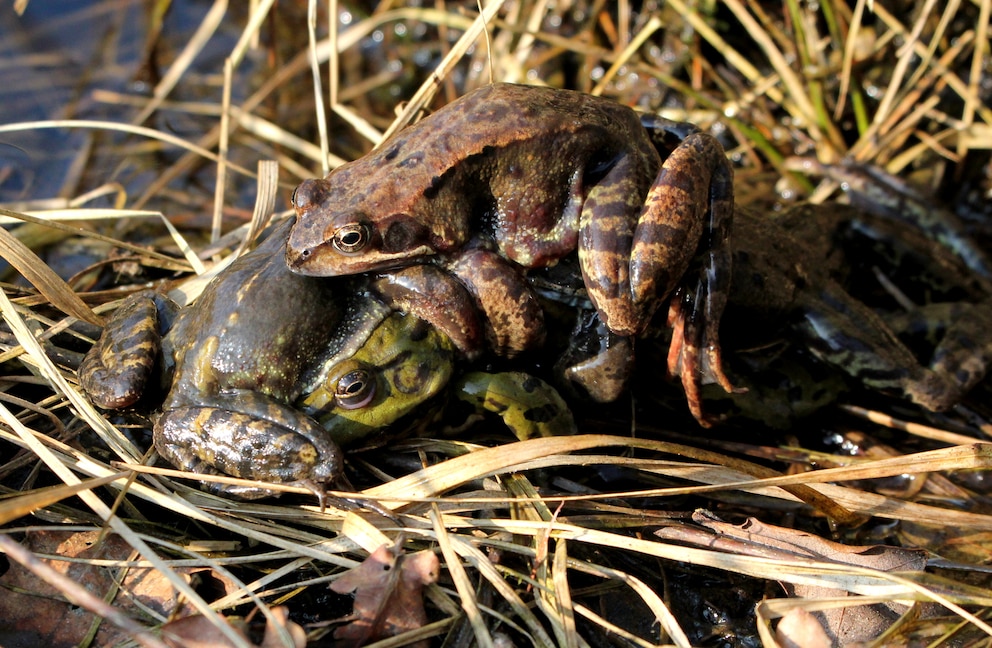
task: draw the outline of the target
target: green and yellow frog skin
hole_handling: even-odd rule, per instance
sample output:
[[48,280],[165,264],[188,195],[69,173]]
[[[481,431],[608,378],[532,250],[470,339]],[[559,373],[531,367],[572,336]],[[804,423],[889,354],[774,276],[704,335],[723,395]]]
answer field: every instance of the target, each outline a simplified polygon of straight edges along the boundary
[[[443,390],[452,389],[464,400],[474,399],[481,385],[498,384],[507,397],[474,402],[478,409],[497,412],[518,437],[574,432],[570,412],[558,396],[555,402],[543,392],[521,391],[527,382],[519,375],[470,373],[450,385],[461,352],[451,337],[418,316],[394,312],[377,294],[364,288],[364,281],[315,279],[292,274],[285,267],[282,248],[288,230],[285,226],[213,279],[193,306],[181,310],[170,327],[174,304],[151,292],[139,293],[124,301],[79,370],[81,386],[97,404],[107,408],[128,407],[155,387],[156,357],[163,374],[159,380],[168,392],[152,431],[156,448],[170,463],[200,473],[221,473],[249,479],[303,484],[319,495],[338,475],[342,464],[339,444],[353,442],[388,427]],[[272,495],[268,489],[210,485],[213,490],[243,498]],[[526,426],[516,418],[537,419],[529,412],[557,407],[557,417]]]
[[[618,335],[631,336],[643,333],[659,306],[681,287],[671,306],[675,329],[687,333],[673,342],[675,355],[685,350],[681,373],[685,383],[697,384],[697,374],[714,375],[729,389],[719,369],[717,330],[726,295],[730,264],[727,236],[733,211],[732,172],[719,143],[708,135],[649,116],[643,121],[633,110],[605,99],[571,91],[497,83],[472,92],[395,135],[370,154],[333,171],[326,178],[304,181],[294,195],[297,219],[287,246],[287,262],[298,273],[323,276],[344,275],[396,267],[433,258],[441,259],[480,298],[490,294],[470,271],[485,267],[487,273],[507,261],[529,269],[546,266],[577,250],[586,289],[605,326]],[[702,259],[699,275],[687,272],[695,259]],[[665,160],[657,153],[656,142],[664,142]],[[478,255],[469,263],[465,253]]]

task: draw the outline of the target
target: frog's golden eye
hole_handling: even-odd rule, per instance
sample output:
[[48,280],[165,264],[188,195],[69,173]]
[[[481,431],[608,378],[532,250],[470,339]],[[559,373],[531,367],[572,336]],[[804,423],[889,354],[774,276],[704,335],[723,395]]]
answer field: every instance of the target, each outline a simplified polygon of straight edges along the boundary
[[344,254],[354,254],[360,252],[368,243],[370,239],[370,232],[368,226],[363,223],[351,223],[343,226],[334,232],[332,243],[335,249]]
[[342,409],[351,410],[362,408],[369,404],[375,395],[376,389],[376,383],[372,374],[368,370],[356,368],[346,373],[339,378],[335,390],[335,401]]

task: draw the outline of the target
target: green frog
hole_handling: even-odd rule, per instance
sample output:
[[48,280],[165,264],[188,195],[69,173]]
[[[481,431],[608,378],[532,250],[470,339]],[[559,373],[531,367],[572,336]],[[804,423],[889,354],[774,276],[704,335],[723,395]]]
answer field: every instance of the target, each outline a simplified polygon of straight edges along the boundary
[[[388,427],[448,388],[481,411],[497,412],[518,437],[575,432],[570,412],[559,396],[538,390],[520,374],[468,373],[450,386],[461,350],[445,330],[421,317],[441,318],[413,300],[417,314],[398,313],[382,293],[403,294],[401,279],[313,279],[288,272],[282,258],[288,227],[284,226],[217,276],[193,305],[181,310],[164,296],[145,291],[124,301],[79,369],[80,384],[94,402],[105,408],[129,407],[160,384],[168,391],[153,429],[153,440],[161,457],[190,471],[305,485],[321,498],[326,485],[338,479],[341,469],[341,443],[351,443]],[[210,489],[245,499],[272,495],[269,489],[209,484]],[[489,385],[501,385],[493,399],[478,399]],[[444,313],[448,323],[466,318],[456,313]],[[456,308],[471,310],[471,304],[459,303]]]
[[466,283],[489,320],[500,320],[489,313],[485,300],[493,293],[483,279],[491,274],[508,275],[507,264],[530,269],[550,266],[576,250],[585,287],[606,328],[622,337],[643,334],[660,305],[671,297],[669,317],[679,334],[672,344],[684,383],[697,384],[701,376],[714,377],[727,389],[732,388],[720,370],[717,333],[729,283],[730,255],[728,236],[733,210],[732,170],[718,141],[692,127],[637,113],[612,101],[572,91],[496,83],[471,93],[398,133],[368,155],[332,171],[326,178],[303,181],[293,196],[298,217],[287,246],[287,262],[294,271],[307,275],[347,275],[437,259]]

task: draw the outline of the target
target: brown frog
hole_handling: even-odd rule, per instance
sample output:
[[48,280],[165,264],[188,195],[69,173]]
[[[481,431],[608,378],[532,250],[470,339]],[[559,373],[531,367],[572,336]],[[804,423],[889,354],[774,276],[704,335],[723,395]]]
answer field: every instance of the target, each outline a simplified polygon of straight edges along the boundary
[[[677,332],[671,354],[688,391],[696,391],[703,379],[714,379],[731,389],[720,369],[717,329],[726,299],[730,265],[728,234],[733,209],[732,171],[718,142],[709,135],[650,116],[640,117],[632,109],[605,99],[571,91],[496,83],[469,94],[400,132],[370,154],[333,171],[326,178],[304,181],[294,195],[297,219],[287,246],[287,261],[294,271],[309,275],[344,275],[401,266],[431,258],[443,260],[485,306],[487,277],[507,273],[506,262],[529,268],[549,266],[576,249],[587,293],[609,330],[630,337],[644,332],[659,306],[678,289],[678,297],[670,301],[670,319]],[[701,265],[698,273],[688,271],[695,260]]]

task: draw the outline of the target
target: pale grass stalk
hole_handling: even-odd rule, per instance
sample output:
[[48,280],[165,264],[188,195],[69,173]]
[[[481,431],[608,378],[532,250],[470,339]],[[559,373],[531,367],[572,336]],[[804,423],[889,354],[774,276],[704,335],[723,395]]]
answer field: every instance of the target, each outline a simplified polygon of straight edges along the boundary
[[[507,51],[506,58],[510,59],[511,63],[499,65],[499,69],[504,72],[497,80],[514,83],[524,82],[524,72],[528,61],[531,57],[536,40],[534,34],[539,31],[549,4],[549,0],[538,0],[534,5],[515,50],[511,52]],[[491,69],[490,77],[494,76]]]
[[[317,24],[317,0],[309,0],[307,6],[307,18],[308,50],[310,61],[318,136],[320,152],[320,160],[322,175],[326,175],[329,171],[329,153],[330,149],[327,128],[327,116],[320,70],[316,54],[317,36],[316,32]],[[331,6],[330,23],[331,53],[329,57],[331,61],[332,73],[329,78],[331,96],[331,107],[337,106],[337,82],[336,67],[338,58],[336,46],[337,34],[336,3],[332,3],[336,6]]]
[[220,25],[226,13],[228,4],[226,0],[215,0],[209,11],[200,22],[196,30],[183,49],[155,87],[152,97],[144,108],[133,120],[133,124],[140,125],[155,111],[159,104],[174,88],[197,56]]
[[[992,22],[992,0],[980,0],[979,7],[979,18],[976,25],[975,47],[972,56],[968,82],[968,89],[964,96],[964,106],[962,112],[962,121],[966,129],[973,125],[975,113],[981,106],[979,87],[982,77],[983,69],[992,47],[989,43],[990,22]],[[963,143],[959,142],[958,147],[958,154],[962,159],[967,149]]]
[[[170,134],[146,127],[107,121],[65,119],[67,120],[46,120],[0,124],[0,133],[27,131],[41,129],[88,129],[107,130],[123,132],[159,141],[190,152],[213,162],[218,162],[218,156],[207,149]],[[238,165],[231,163],[231,168],[244,175],[250,177],[254,174],[250,171]]]
[[579,638],[575,623],[575,612],[568,580],[568,562],[567,541],[559,539],[555,543],[554,557],[551,563],[551,578],[554,594],[554,601],[557,611],[557,617],[561,620],[564,637],[563,645],[567,648],[577,648],[581,645],[588,645]]
[[[550,647],[556,645],[528,605],[523,601],[488,557],[476,547],[471,539],[457,534],[450,534],[449,539],[452,546],[463,559],[479,572],[508,604],[514,612],[525,625],[531,644],[540,648]],[[446,517],[441,521],[446,523]]]
[[486,26],[493,18],[503,3],[503,0],[490,0],[481,13],[453,46],[451,50],[441,61],[429,79],[425,81],[409,101],[382,138],[386,139],[396,131],[412,122],[414,115],[421,111],[434,95],[441,82],[469,48],[485,30]]
[[222,100],[219,129],[220,136],[218,144],[218,158],[216,168],[216,179],[214,189],[214,199],[210,241],[212,243],[217,241],[221,235],[223,216],[223,210],[227,178],[230,132],[230,104],[233,67],[231,58],[227,58],[224,63],[223,72],[223,85]]
[[614,78],[620,69],[643,45],[652,34],[663,26],[658,16],[651,16],[648,22],[635,36],[628,45],[621,52],[612,63],[610,67],[604,74],[602,78],[591,91],[591,94],[597,95],[601,94],[610,81]]
[[[880,4],[876,4],[873,9],[875,13],[895,35],[905,39],[909,39],[909,35],[900,21],[890,13]],[[944,77],[950,87],[964,99],[968,96],[968,86],[952,71],[944,69],[939,71]],[[992,108],[980,104],[975,107],[984,122],[992,123]],[[913,42],[915,55],[922,58],[925,53],[925,49],[920,42]],[[974,38],[974,32],[965,32],[957,39],[960,40],[965,38],[970,40]]]
[[[789,101],[782,101],[783,107],[794,106],[793,113],[809,131],[813,140],[827,145],[825,138],[828,133],[821,132],[816,110],[807,97],[803,83],[795,74],[781,52],[755,21],[746,8],[737,0],[727,0],[726,4],[761,48],[780,77],[788,93]],[[822,151],[821,155],[830,154],[820,160],[830,159],[839,155],[834,142],[829,149]]]
[[480,610],[474,586],[452,543],[447,530],[442,523],[442,515],[435,504],[429,514],[438,546],[444,559],[446,568],[458,594],[461,608],[466,616],[473,631],[476,644],[485,648],[494,648],[495,644]]

